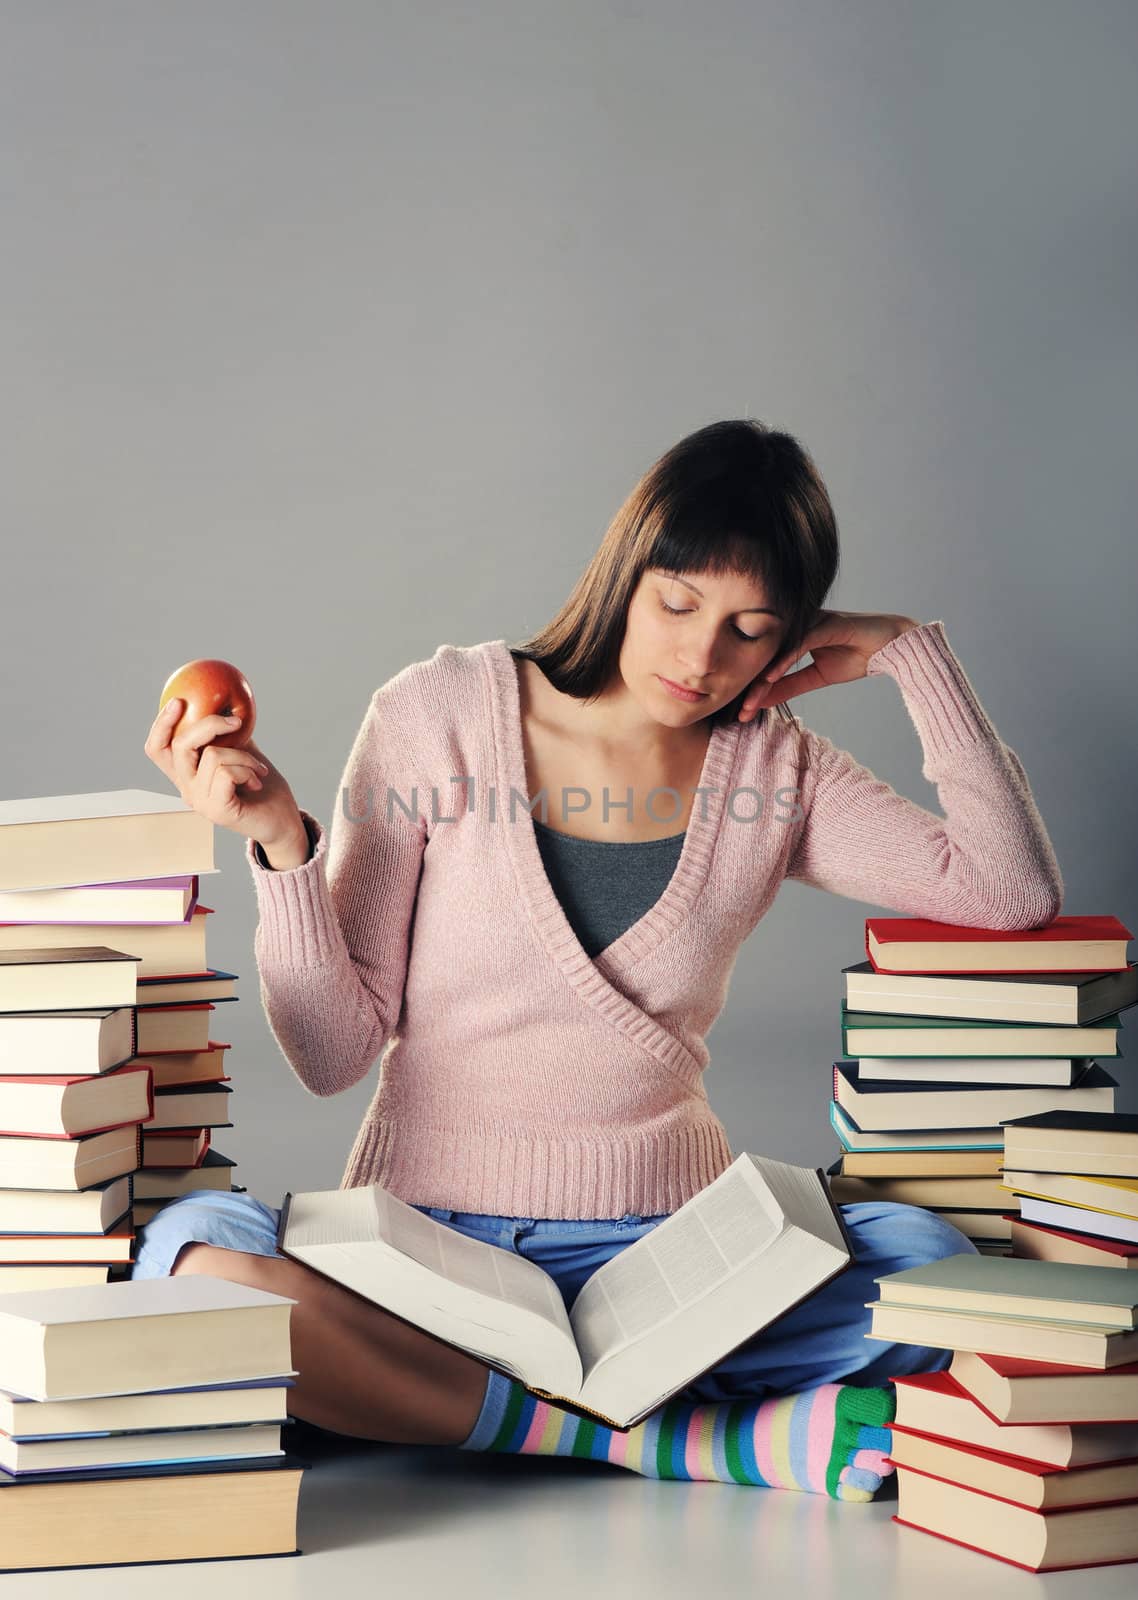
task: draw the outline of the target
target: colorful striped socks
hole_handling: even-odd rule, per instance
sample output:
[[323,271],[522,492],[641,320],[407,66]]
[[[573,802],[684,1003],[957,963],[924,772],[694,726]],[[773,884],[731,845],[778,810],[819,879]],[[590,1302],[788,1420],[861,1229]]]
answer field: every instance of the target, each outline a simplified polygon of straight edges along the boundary
[[607,1461],[649,1477],[712,1481],[808,1491],[847,1501],[869,1501],[893,1467],[884,1459],[891,1447],[890,1423],[895,1413],[895,1390],[833,1383],[760,1402],[737,1400],[709,1404],[670,1400],[626,1433],[583,1418],[536,1397],[492,1368],[482,1409],[472,1432],[459,1449],[568,1456]]

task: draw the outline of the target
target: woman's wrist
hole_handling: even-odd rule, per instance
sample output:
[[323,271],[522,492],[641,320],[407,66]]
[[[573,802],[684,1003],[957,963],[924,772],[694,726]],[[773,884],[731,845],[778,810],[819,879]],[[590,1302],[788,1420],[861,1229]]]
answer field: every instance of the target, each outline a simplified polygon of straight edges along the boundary
[[311,860],[313,853],[313,843],[306,823],[301,817],[298,821],[298,829],[280,840],[258,841],[258,855],[263,864],[275,872],[293,870]]
[[899,637],[903,634],[924,625],[915,619],[902,616],[895,617],[896,629],[896,633],[895,637]]

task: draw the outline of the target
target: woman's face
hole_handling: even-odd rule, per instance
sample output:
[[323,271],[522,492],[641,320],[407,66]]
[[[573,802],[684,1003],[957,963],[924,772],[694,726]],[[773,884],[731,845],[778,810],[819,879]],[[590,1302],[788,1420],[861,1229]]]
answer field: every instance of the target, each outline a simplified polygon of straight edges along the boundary
[[[756,580],[736,575],[720,577],[710,573],[671,575],[657,569],[645,570],[630,602],[619,665],[625,686],[655,720],[677,727],[693,724],[731,701],[755,679],[777,655],[785,624]],[[698,700],[689,700],[672,694],[662,679],[703,693]]]

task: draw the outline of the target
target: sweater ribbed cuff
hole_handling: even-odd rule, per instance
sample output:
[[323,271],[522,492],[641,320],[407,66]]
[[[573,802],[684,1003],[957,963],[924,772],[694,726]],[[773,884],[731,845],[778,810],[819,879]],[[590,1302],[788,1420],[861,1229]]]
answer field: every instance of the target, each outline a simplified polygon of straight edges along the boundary
[[937,620],[907,630],[871,655],[866,666],[866,676],[888,674],[896,680],[925,751],[924,775],[927,779],[942,762],[975,747],[1003,743],[982,704],[947,639],[943,621]]
[[315,848],[309,861],[291,869],[277,871],[259,864],[255,842],[248,839],[245,853],[253,878],[258,901],[259,925],[257,932],[258,961],[277,966],[311,969],[342,955],[343,940],[326,880],[327,836],[318,819],[302,809],[301,815]]

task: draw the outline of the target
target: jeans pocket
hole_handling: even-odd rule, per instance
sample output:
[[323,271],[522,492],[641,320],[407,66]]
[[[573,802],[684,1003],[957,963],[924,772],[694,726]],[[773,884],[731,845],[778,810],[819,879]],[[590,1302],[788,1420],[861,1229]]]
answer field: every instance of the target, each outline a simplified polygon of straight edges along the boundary
[[428,1206],[415,1207],[423,1211],[434,1219],[441,1222],[448,1223],[453,1219],[456,1214],[454,1209]]

